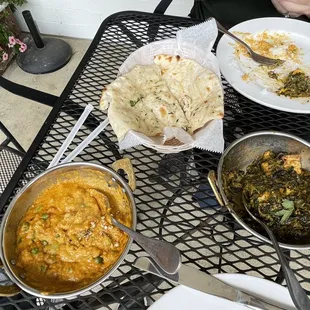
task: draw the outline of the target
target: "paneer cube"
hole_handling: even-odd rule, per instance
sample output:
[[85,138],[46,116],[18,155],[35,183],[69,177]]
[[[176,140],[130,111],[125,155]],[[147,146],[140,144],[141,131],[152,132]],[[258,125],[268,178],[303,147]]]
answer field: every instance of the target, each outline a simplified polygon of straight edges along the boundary
[[301,156],[297,154],[293,155],[287,155],[282,157],[282,158],[284,162],[284,168],[288,169],[292,167],[294,167],[293,168],[297,174],[301,174]]

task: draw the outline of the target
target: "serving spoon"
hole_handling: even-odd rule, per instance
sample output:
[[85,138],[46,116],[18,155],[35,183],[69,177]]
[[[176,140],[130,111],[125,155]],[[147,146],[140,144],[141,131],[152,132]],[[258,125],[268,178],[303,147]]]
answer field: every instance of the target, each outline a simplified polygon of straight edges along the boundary
[[271,241],[278,256],[279,260],[288,288],[291,297],[294,304],[298,310],[310,310],[310,300],[304,290],[301,286],[295,275],[289,265],[273,233],[269,227],[262,221],[251,212],[248,206],[248,202],[246,198],[244,193],[242,193],[242,201],[245,208],[249,215],[264,228],[268,235]]
[[158,265],[168,274],[175,274],[181,266],[181,256],[179,251],[176,247],[169,243],[165,241],[150,238],[139,233],[129,228],[118,221],[112,217],[112,224],[116,226],[124,232],[126,233],[141,246]]
[[[165,241],[152,238],[143,235],[135,231],[124,225],[114,218],[111,213],[111,220],[112,224],[120,229],[127,234],[142,247],[157,264],[168,274],[175,274],[181,266],[181,255],[179,251],[176,247],[169,243]],[[96,190],[101,196],[104,202],[103,204],[99,204],[99,208],[101,209],[103,216],[107,213],[110,208],[110,203],[108,197],[104,193],[99,190]]]
[[247,44],[242,40],[236,36],[224,27],[217,21],[216,20],[217,26],[219,31],[227,35],[237,42],[245,47],[253,60],[263,65],[271,66],[272,65],[280,65],[284,63],[286,61],[278,59],[274,59],[267,57],[261,55],[253,51],[249,45]]

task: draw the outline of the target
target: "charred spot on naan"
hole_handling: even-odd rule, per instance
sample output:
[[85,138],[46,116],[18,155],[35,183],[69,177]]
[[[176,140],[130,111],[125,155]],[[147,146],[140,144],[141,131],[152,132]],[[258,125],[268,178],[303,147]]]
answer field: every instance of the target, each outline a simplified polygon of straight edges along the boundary
[[160,112],[162,117],[168,116],[167,115],[167,111],[166,107],[162,106],[161,108],[160,106]]
[[209,120],[207,123],[199,128],[195,129],[193,132],[193,134],[195,134],[202,129],[206,127],[210,124],[212,120]]
[[173,56],[165,54],[161,54],[161,55],[154,56],[154,62],[156,65],[160,65],[161,68],[165,68],[169,67],[172,64],[177,63],[182,61],[183,59],[181,56],[177,55]]
[[100,104],[100,109],[103,110],[107,109],[108,108],[108,104],[110,103],[106,102],[106,97],[105,99],[107,91],[107,87],[104,87],[102,91],[102,92],[99,104]]
[[180,146],[184,144],[185,143],[183,143],[177,139],[176,138],[172,138],[172,139],[165,141],[164,145],[169,146]]

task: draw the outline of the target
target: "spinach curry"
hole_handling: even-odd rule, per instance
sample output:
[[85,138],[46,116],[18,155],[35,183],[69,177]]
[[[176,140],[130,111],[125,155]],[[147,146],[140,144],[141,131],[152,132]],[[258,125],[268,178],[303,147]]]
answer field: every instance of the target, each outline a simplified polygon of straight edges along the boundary
[[301,160],[300,155],[293,155],[281,153],[277,154],[271,151],[266,151],[249,165],[245,172],[240,170],[234,170],[223,174],[223,178],[224,190],[229,202],[244,221],[257,231],[259,231],[263,234],[262,228],[251,219],[240,202],[243,194],[247,198],[248,206],[252,212],[271,228],[275,235],[278,241],[285,243],[303,244],[309,238],[310,232],[310,172],[301,168]]
[[[305,74],[301,69],[297,69],[293,71],[289,73],[289,74],[283,82],[283,87],[278,90],[277,94],[292,98],[305,97],[309,97],[310,95],[310,77]],[[269,77],[277,79],[278,78],[276,74],[272,71],[268,72]]]

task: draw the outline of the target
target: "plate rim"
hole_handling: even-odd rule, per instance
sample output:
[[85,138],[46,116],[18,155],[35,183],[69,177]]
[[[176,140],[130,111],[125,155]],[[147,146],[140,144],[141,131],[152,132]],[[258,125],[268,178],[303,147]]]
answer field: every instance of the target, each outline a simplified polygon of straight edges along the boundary
[[[263,284],[269,283],[267,284],[275,288],[279,291],[282,291],[281,294],[289,294],[289,293],[288,289],[281,285],[275,282],[262,278],[245,274],[237,273],[220,273],[211,275],[221,280],[226,283],[229,283],[229,280],[238,279],[240,279],[240,282],[244,281],[245,279],[248,280],[256,281],[257,283],[260,282]],[[160,309],[157,305],[163,306],[159,304],[159,300],[163,300],[163,297],[168,298],[172,295],[176,295],[178,291],[183,290],[187,287],[183,285],[177,285],[177,286],[171,289],[147,309],[150,310],[156,310]],[[285,303],[284,302],[283,306],[289,307],[294,310],[293,302],[291,300],[291,304]],[[207,294],[206,295],[211,297],[212,298],[217,298],[217,297]],[[197,291],[196,290],[197,293],[204,294],[204,293]]]

